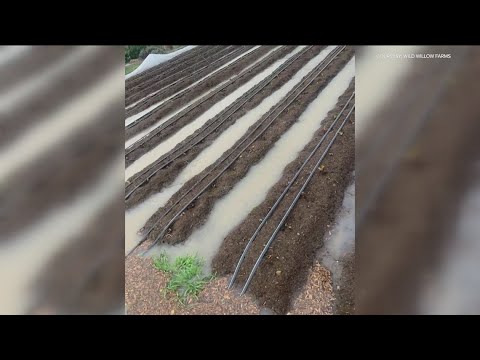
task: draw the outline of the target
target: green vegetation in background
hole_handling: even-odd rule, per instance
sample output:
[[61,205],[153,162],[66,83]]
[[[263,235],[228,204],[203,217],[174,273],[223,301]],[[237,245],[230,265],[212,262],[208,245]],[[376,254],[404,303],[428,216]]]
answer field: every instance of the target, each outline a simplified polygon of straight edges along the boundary
[[126,65],[125,70],[125,75],[126,75],[132,72],[137,68],[138,68],[141,63],[142,62],[135,62],[137,63],[133,63]]
[[125,48],[125,62],[126,64],[132,60],[139,58],[143,60],[151,53],[156,54],[166,54],[177,50],[180,48],[184,47],[184,45],[126,45]]
[[165,292],[175,293],[181,304],[186,304],[189,299],[197,299],[199,294],[207,283],[215,277],[213,276],[205,276],[203,273],[204,260],[196,256],[190,255],[176,258],[174,262],[170,262],[167,254],[163,253],[159,256],[154,258],[153,261],[155,268],[169,275],[170,277],[166,287]]

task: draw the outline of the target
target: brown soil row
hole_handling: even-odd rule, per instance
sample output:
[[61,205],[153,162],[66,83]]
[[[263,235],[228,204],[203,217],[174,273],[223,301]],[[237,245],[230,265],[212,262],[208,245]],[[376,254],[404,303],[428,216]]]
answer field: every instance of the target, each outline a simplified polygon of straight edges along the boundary
[[139,84],[130,90],[128,95],[127,93],[125,104],[127,106],[149,94],[165,87],[186,76],[188,76],[204,66],[232,53],[237,53],[240,49],[233,47],[225,47],[221,49],[214,49],[206,54],[205,55],[201,54],[195,58],[186,62],[184,62],[174,67],[170,70],[166,72],[163,72]]
[[[7,146],[11,142],[31,125],[37,123],[51,112],[71,99],[77,96],[91,86],[95,84],[99,77],[109,71],[114,64],[118,63],[118,58],[121,57],[121,49],[109,48],[99,49],[97,54],[79,64],[77,70],[68,71],[41,93],[37,93],[19,107],[3,115],[2,121],[0,123],[0,143],[2,147]],[[49,102],[44,100],[49,98]]]
[[[222,82],[239,73],[252,63],[261,57],[271,49],[267,46],[254,51],[242,58],[237,62],[220,71],[214,75],[207,78],[191,88],[187,88],[179,94],[164,103],[148,114],[134,122],[131,126],[126,127],[126,140],[147,128],[153,125],[169,114],[182,107],[205,92],[213,88]],[[183,111],[171,121],[177,118],[186,113]],[[263,61],[256,70],[265,66]],[[272,58],[264,59],[265,63]],[[257,73],[253,71],[249,74]],[[242,80],[246,77],[242,75]],[[169,120],[165,125],[170,122]]]
[[341,315],[353,315],[356,311],[356,306],[357,272],[355,266],[355,254],[351,254],[339,260],[342,269],[341,278],[334,282],[335,306],[335,313]]
[[[354,163],[354,114],[353,112],[343,129],[343,135],[339,135],[322,163],[324,167],[323,172],[317,169],[314,176],[270,248],[251,283],[248,291],[254,295],[260,304],[278,313],[285,313],[290,309],[292,296],[306,281],[309,270],[314,262],[317,252],[323,244],[323,238],[328,225],[332,223],[338,210],[342,205],[345,189],[350,182]],[[331,111],[314,137],[294,161],[285,168],[281,179],[269,192],[265,201],[253,210],[239,226],[228,235],[213,262],[213,268],[220,274],[232,274],[246,244],[285,187],[324,134],[324,130],[328,128],[353,92],[354,86],[353,81],[348,90],[340,98],[335,108]],[[278,224],[315,163],[320,157],[334,133],[330,132],[323,144],[294,184],[253,243],[240,269],[235,286],[243,286],[258,256]]]
[[[428,122],[402,159],[371,212],[357,231],[357,251],[359,258],[360,289],[357,306],[358,314],[381,313],[415,313],[419,292],[438,260],[445,243],[445,236],[450,228],[458,208],[458,203],[465,191],[473,161],[479,158],[478,134],[480,130],[478,99],[480,82],[471,80],[480,78],[480,50],[471,47],[460,67],[445,87],[446,91],[438,101],[431,114]],[[415,106],[425,105],[424,97],[434,90],[414,91],[418,88],[415,79],[406,83],[403,92],[415,91],[416,99]],[[372,174],[357,174],[357,193],[365,192]],[[404,97],[397,97],[390,110],[403,106],[408,109],[413,105],[403,103]],[[451,48],[446,53],[452,53],[452,62],[459,58],[463,49]],[[393,113],[386,110],[378,121],[394,121],[384,116]],[[438,76],[438,72],[424,81],[433,82]],[[364,195],[357,203],[357,209],[364,205]],[[378,160],[383,161],[384,155],[377,153]],[[424,66],[434,66],[434,61],[430,61]],[[404,110],[405,118],[409,113]]]
[[[158,83],[146,90],[141,92],[136,92],[129,100],[131,99],[127,106],[131,103],[142,99],[149,95],[148,97],[133,107],[126,110],[126,117],[131,116],[141,111],[137,109],[145,109],[144,104],[147,102],[154,104],[161,101],[170,96],[182,90],[233,59],[246,51],[252,47],[243,46],[230,49],[222,50],[215,54],[207,61],[203,61],[194,65],[195,67],[191,72],[182,74],[179,79],[173,82],[167,81],[169,84],[165,84]],[[154,95],[150,94],[155,91],[159,91]]]
[[[224,117],[222,113],[215,117],[195,133],[180,144],[167,155],[165,159],[178,155],[179,152],[174,150],[181,149],[180,152],[184,151],[184,155],[181,156],[181,161],[177,160],[172,164],[152,177],[147,185],[140,188],[133,194],[132,199],[127,202],[127,207],[139,202],[160,189],[174,179],[179,172],[204,149],[208,147],[220,134],[238,119],[254,108],[273,92],[282,86],[312,58],[321,51],[321,47],[314,47],[308,51],[281,72],[278,77],[271,79],[270,77],[264,80],[259,86],[266,83],[266,86],[236,112],[225,121],[216,131],[209,135],[200,143],[196,145],[190,150],[184,150],[184,145],[188,146],[190,138],[193,138],[197,134],[199,134],[211,124],[214,125]],[[235,102],[232,106],[244,100],[250,93],[255,92],[256,87],[248,92]],[[148,175],[146,174],[134,183],[141,181]],[[229,108],[224,112],[229,113]],[[149,168],[154,168],[154,164]]]
[[[231,190],[236,183],[246,174],[250,167],[259,162],[284,132],[289,129],[308,105],[338,72],[352,56],[354,52],[349,49],[344,52],[330,64],[328,68],[310,84],[290,106],[288,110],[280,114],[273,126],[269,127],[261,137],[243,153],[241,158],[237,159],[233,165],[204,193],[186,210],[185,216],[179,217],[172,227],[170,235],[164,238],[163,242],[174,244],[185,241],[194,229],[202,224],[206,219],[215,202]],[[164,208],[159,209],[147,222],[146,228],[150,228],[166,209],[172,204],[205,173],[202,172],[184,185],[169,201]],[[162,220],[150,234],[148,239],[153,239],[161,232],[171,216]],[[211,180],[218,171],[217,169],[214,174],[207,176],[198,187],[200,189]],[[178,210],[191,200],[193,196],[189,195],[176,206]],[[205,171],[209,171],[210,166]]]
[[[146,90],[151,85],[164,79],[169,76],[179,72],[192,65],[222,50],[228,48],[226,47],[204,46],[206,47],[198,47],[196,52],[193,54],[190,53],[188,58],[181,58],[183,59],[174,58],[160,65],[160,68],[156,68],[148,69],[149,73],[144,75],[142,81],[138,82],[133,86],[130,83],[126,90],[126,99],[130,98],[134,94],[139,91]],[[152,69],[156,70],[150,71]]]
[[[236,90],[236,89],[250,80],[277,60],[294,49],[282,49],[280,54],[274,54],[275,56],[267,59],[258,67],[252,68],[242,77],[237,79],[222,90],[215,94],[205,102],[201,103],[201,99],[180,113],[173,117],[160,127],[160,131],[156,129],[150,134],[144,143],[140,143],[131,148],[135,149],[126,155],[126,164],[128,167],[131,163],[185,126],[193,121],[217,103]],[[225,116],[233,108],[243,101],[250,95],[256,91],[261,85],[268,84],[268,81],[275,78],[275,74],[272,74],[259,84],[252,88],[219,114],[210,120],[201,128],[196,132],[201,132],[212,124],[223,120]],[[186,143],[184,142],[175,148],[183,147]],[[160,158],[157,163],[163,160]],[[240,110],[241,111],[243,107],[247,105],[246,103]]]
[[183,53],[168,61],[164,62],[145,71],[137,75],[131,77],[126,80],[126,90],[128,91],[140,83],[144,81],[165,71],[169,71],[173,67],[210,49],[215,46],[198,46],[188,51]]

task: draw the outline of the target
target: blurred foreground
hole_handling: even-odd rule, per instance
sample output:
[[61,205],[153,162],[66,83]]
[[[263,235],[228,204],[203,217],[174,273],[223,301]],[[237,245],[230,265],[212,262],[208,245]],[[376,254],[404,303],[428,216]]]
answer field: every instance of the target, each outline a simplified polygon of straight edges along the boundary
[[124,152],[124,78],[123,47],[60,46],[0,47],[0,295],[0,314],[84,314],[123,313],[124,293],[124,208],[123,204]]
[[360,47],[357,67],[356,178],[356,242],[358,281],[357,290],[357,311],[361,314],[480,314],[480,309],[480,208],[480,143],[477,138],[480,133],[480,47],[420,47],[376,47]]

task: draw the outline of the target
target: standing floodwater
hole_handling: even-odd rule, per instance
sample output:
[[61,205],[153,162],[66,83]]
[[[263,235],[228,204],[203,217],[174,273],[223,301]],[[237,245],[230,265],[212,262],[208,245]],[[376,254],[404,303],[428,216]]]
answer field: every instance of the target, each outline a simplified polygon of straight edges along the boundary
[[175,257],[186,254],[197,254],[206,260],[208,270],[210,270],[210,263],[217,252],[223,240],[231,230],[237,226],[249,213],[252,209],[264,200],[269,189],[279,180],[286,165],[295,159],[297,155],[312,138],[314,133],[319,127],[329,111],[335,107],[338,99],[347,89],[355,74],[355,62],[353,58],[348,63],[307,108],[297,121],[277,142],[261,161],[250,169],[247,174],[226,196],[216,203],[206,223],[192,234],[185,243],[175,246],[162,245],[157,248],[153,253],[165,251],[171,256]]
[[170,185],[159,193],[151,196],[141,204],[132,209],[127,211],[126,216],[125,228],[126,234],[126,244],[125,249],[126,253],[132,249],[141,238],[141,236],[138,232],[151,216],[160,208],[165,205],[168,200],[182,185],[216,161],[220,156],[231,148],[247,131],[250,127],[254,124],[297,85],[302,79],[306,75],[316,66],[323,61],[326,57],[333,50],[334,46],[330,46],[322,51],[298,71],[291,79],[265,99],[256,107],[240,118],[217,138],[213,143],[199,154],[177,177]]

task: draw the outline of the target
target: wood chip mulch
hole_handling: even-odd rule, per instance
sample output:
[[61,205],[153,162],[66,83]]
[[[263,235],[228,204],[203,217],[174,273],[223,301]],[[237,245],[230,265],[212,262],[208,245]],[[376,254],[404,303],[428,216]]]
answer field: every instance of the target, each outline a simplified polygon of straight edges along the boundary
[[168,276],[154,268],[151,259],[131,255],[127,260],[125,278],[125,298],[127,310],[127,314],[172,315],[258,315],[260,311],[249,295],[238,296],[235,290],[227,290],[228,279],[224,277],[215,279],[208,283],[200,294],[197,300],[185,305],[180,304],[174,294],[165,296],[162,292],[168,282]]
[[310,273],[306,284],[293,302],[292,310],[287,314],[296,315],[329,315],[333,314],[334,296],[331,273],[317,262],[310,271]]
[[[154,268],[151,259],[132,255],[127,258],[125,276],[125,298],[127,314],[137,315],[256,315],[260,314],[260,309],[249,295],[238,296],[238,290],[227,290],[228,277],[216,278],[207,284],[197,299],[185,305],[180,304],[175,295],[171,294],[165,295],[163,291],[168,281],[168,276]],[[307,282],[294,301],[292,309],[288,314],[295,315],[320,315],[333,313],[333,293],[331,273],[317,262],[311,271]]]

